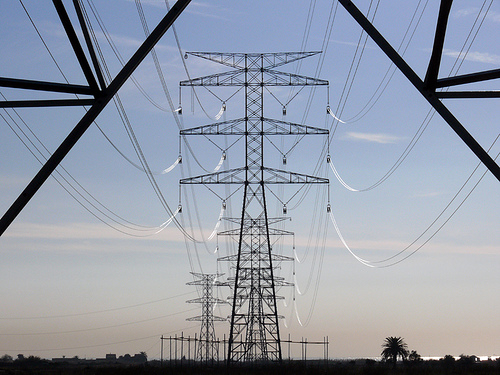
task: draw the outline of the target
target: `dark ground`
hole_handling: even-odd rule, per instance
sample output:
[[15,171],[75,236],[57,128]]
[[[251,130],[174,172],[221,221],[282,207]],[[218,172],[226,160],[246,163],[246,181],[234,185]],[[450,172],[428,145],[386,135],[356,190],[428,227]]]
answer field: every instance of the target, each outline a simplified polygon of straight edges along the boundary
[[229,374],[270,375],[330,375],[341,374],[352,375],[361,374],[374,375],[397,374],[444,374],[448,375],[457,374],[500,374],[500,361],[487,361],[472,363],[446,363],[442,361],[425,361],[413,363],[399,363],[395,369],[392,364],[377,362],[369,360],[316,362],[312,361],[305,362],[299,361],[285,362],[281,364],[266,364],[236,365],[228,367],[221,363],[202,366],[198,364],[179,363],[175,364],[165,362],[162,367],[158,361],[151,361],[145,364],[139,365],[108,364],[102,365],[55,363],[50,361],[38,360],[40,361],[0,363],[0,375],[146,375],[219,374],[224,375]]

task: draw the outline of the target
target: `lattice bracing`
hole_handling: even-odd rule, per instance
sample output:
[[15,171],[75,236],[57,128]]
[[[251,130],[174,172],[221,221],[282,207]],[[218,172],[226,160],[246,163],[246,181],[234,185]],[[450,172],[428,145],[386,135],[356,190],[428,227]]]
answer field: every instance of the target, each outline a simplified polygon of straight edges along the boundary
[[266,167],[263,159],[265,137],[275,135],[327,135],[329,130],[271,119],[264,117],[264,86],[305,86],[328,85],[327,81],[295,74],[279,72],[273,68],[314,55],[319,52],[291,53],[273,53],[255,54],[194,52],[189,54],[231,67],[232,71],[181,81],[180,86],[242,86],[244,90],[245,114],[243,118],[182,130],[181,135],[202,135],[206,136],[229,135],[245,136],[245,166],[182,179],[180,184],[243,184],[243,204],[241,218],[226,218],[236,228],[223,231],[217,235],[232,236],[239,242],[237,254],[219,258],[220,261],[228,261],[235,270],[234,276],[228,277],[228,282],[232,287],[232,309],[228,349],[228,362],[253,361],[282,361],[277,303],[276,286],[293,285],[274,275],[276,265],[286,261],[294,261],[291,257],[273,254],[270,237],[292,235],[294,233],[271,227],[284,218],[267,218],[266,184],[291,184],[328,183],[328,179]]
[[214,316],[213,312],[216,304],[225,304],[226,301],[213,297],[213,291],[214,287],[226,285],[217,281],[223,274],[204,274],[191,272],[196,280],[186,284],[191,285],[200,286],[202,290],[202,296],[199,298],[188,300],[187,303],[196,303],[201,305],[202,312],[201,315],[186,319],[189,321],[200,321],[201,325],[198,346],[196,352],[197,359],[202,362],[207,362],[217,360],[219,356],[218,349],[218,345],[215,334],[214,321],[226,321],[227,319],[222,317]]
[[[245,129],[246,118],[242,118],[238,119],[219,122],[213,124],[201,126],[183,130],[179,133],[182,135],[232,135],[239,136],[248,134],[249,135],[260,135],[260,129],[254,129],[247,131]],[[320,128],[304,125],[267,118],[263,118],[263,131],[267,136],[278,135],[297,135],[314,134],[323,135],[328,134],[328,130]]]
[[209,52],[187,52],[186,55],[190,55],[205,59],[224,65],[234,68],[245,68],[247,59],[251,57],[254,61],[256,57],[262,59],[262,64],[263,68],[272,68],[280,66],[321,53],[320,51],[314,51],[312,52],[293,52],[271,53],[231,53]]
[[[226,72],[195,78],[181,82],[180,86],[241,86],[245,85],[252,86],[258,86],[263,83],[267,86],[307,86],[328,85],[328,81],[290,73],[281,72],[270,69],[259,70],[249,68],[251,69],[242,69],[232,72]],[[263,76],[262,82],[249,82],[245,81],[249,78],[254,78],[261,75]]]

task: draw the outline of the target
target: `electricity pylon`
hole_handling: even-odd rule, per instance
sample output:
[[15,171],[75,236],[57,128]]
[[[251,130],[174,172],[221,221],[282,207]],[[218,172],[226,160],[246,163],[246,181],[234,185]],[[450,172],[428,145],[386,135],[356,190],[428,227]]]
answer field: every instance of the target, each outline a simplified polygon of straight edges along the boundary
[[201,326],[200,330],[199,343],[196,355],[199,360],[206,363],[218,359],[218,346],[215,334],[214,321],[225,321],[228,319],[222,317],[214,316],[213,312],[216,304],[224,304],[226,301],[213,297],[213,290],[214,286],[218,286],[227,285],[217,281],[218,276],[219,278],[223,274],[205,274],[192,272],[192,275],[198,279],[186,284],[189,285],[202,286],[202,297],[196,299],[188,300],[187,303],[197,303],[201,304],[202,310],[202,315],[186,319],[189,321],[201,321]]
[[295,74],[282,72],[272,69],[314,55],[320,52],[260,53],[221,53],[195,52],[188,54],[224,65],[235,69],[230,71],[180,82],[180,86],[227,86],[244,87],[245,114],[243,118],[182,130],[180,135],[239,135],[245,138],[245,165],[239,168],[182,179],[181,184],[244,184],[242,213],[240,218],[226,218],[239,228],[219,233],[219,235],[232,235],[238,237],[238,251],[236,255],[219,259],[234,262],[236,268],[233,286],[232,309],[228,347],[228,363],[243,361],[282,361],[276,290],[277,286],[286,284],[283,279],[274,277],[273,261],[292,260],[272,253],[270,237],[294,233],[270,227],[286,218],[269,218],[266,203],[266,184],[295,184],[328,183],[328,179],[265,167],[263,158],[265,137],[276,135],[290,135],[327,134],[329,130],[265,118],[263,111],[265,86],[306,86],[329,85],[327,81]]

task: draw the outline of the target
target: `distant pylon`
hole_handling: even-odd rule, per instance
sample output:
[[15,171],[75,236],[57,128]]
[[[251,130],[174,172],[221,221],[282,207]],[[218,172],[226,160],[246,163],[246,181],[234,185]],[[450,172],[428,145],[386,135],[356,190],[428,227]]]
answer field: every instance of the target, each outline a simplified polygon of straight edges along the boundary
[[266,184],[292,184],[329,183],[328,179],[265,167],[264,162],[264,141],[271,136],[328,134],[328,130],[271,119],[264,117],[264,89],[268,86],[298,87],[307,86],[328,85],[328,81],[315,78],[277,71],[274,68],[320,53],[315,52],[251,53],[222,53],[196,52],[188,54],[234,68],[230,71],[180,82],[180,86],[238,86],[244,88],[245,104],[245,114],[243,118],[182,130],[181,136],[196,135],[212,136],[219,135],[231,135],[245,137],[245,163],[243,167],[182,179],[180,184],[244,184],[242,217],[225,219],[236,225],[237,229],[224,231],[217,235],[235,236],[238,240],[238,254],[219,258],[233,263],[235,270],[233,284],[232,309],[227,362],[252,361],[281,361],[282,357],[277,306],[276,287],[289,284],[274,275],[275,267],[272,263],[292,259],[272,253],[271,237],[294,234],[271,226],[287,218],[268,218],[266,199]]
[[187,283],[187,285],[194,285],[202,287],[202,297],[196,299],[188,300],[187,303],[197,303],[201,304],[201,315],[186,319],[189,321],[201,321],[200,333],[198,346],[196,350],[196,356],[199,361],[204,362],[210,362],[218,359],[218,346],[215,334],[214,321],[226,321],[227,319],[218,316],[214,316],[213,312],[216,304],[222,304],[227,303],[223,300],[219,299],[213,297],[213,289],[215,286],[226,285],[217,281],[217,279],[224,274],[205,274],[190,272],[197,280]]

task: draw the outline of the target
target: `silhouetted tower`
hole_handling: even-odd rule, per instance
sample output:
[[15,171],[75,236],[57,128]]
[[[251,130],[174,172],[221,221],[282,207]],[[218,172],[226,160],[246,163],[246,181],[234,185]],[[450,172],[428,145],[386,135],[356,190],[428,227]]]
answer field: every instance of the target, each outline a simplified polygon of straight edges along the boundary
[[215,334],[214,321],[225,321],[228,319],[222,317],[214,316],[213,312],[216,304],[222,304],[227,303],[223,300],[214,298],[213,294],[213,290],[215,286],[227,285],[217,281],[218,276],[219,278],[223,274],[204,274],[192,272],[193,276],[198,279],[186,284],[189,285],[202,286],[202,297],[196,299],[188,300],[187,303],[197,303],[201,304],[202,315],[186,319],[189,321],[201,321],[201,326],[200,330],[199,343],[196,352],[196,358],[202,362],[209,362],[218,359],[218,346]]
[[234,262],[235,268],[232,302],[232,309],[228,350],[228,362],[249,361],[278,361],[282,359],[276,298],[276,287],[286,283],[274,277],[273,261],[292,259],[272,254],[270,237],[293,234],[270,226],[286,218],[269,218],[266,203],[266,184],[277,184],[329,183],[327,179],[265,167],[263,158],[265,137],[280,135],[328,134],[328,130],[266,118],[263,112],[265,86],[305,86],[328,85],[328,81],[274,70],[272,69],[313,55],[320,52],[288,53],[195,53],[188,54],[209,60],[235,69],[234,70],[180,82],[180,86],[244,86],[245,116],[239,119],[220,122],[181,131],[181,135],[226,135],[245,136],[245,165],[239,168],[182,179],[181,184],[244,184],[242,213],[240,218],[226,218],[239,228],[218,234],[238,236],[238,254],[219,259]]

